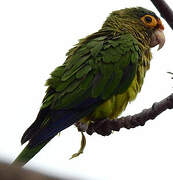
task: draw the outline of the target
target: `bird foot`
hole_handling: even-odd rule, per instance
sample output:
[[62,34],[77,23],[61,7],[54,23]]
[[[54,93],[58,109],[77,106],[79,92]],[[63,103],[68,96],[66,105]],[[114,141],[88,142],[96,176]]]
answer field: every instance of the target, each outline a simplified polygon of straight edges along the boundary
[[86,132],[88,128],[88,123],[79,122],[75,123],[75,124],[78,129],[78,131],[82,132]]
[[110,125],[110,120],[106,119],[102,120],[100,120],[97,122],[90,124],[87,130],[87,133],[90,135],[92,135],[94,131],[95,132],[103,136],[109,136],[112,132]]

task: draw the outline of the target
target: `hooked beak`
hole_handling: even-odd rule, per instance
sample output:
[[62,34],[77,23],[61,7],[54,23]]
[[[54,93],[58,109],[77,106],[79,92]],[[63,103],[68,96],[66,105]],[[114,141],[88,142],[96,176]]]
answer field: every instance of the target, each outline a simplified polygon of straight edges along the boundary
[[165,42],[165,36],[163,32],[164,28],[164,27],[160,19],[158,21],[158,29],[156,29],[156,31],[152,34],[151,39],[150,47],[156,47],[154,46],[159,45],[158,50],[159,50],[164,46]]
[[159,50],[164,46],[165,42],[165,36],[163,32],[163,30],[159,29],[158,29],[152,34],[151,38],[150,47],[156,47],[154,46],[159,45],[158,50]]

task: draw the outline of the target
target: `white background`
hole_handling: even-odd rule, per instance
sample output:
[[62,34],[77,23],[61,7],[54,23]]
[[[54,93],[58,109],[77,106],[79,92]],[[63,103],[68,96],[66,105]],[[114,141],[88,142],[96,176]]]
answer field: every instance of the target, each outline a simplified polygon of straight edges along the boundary
[[[44,84],[50,73],[57,66],[62,64],[65,59],[65,54],[77,41],[77,40],[97,31],[111,11],[127,7],[141,6],[154,11],[159,15],[155,8],[149,0],[124,0],[120,1],[112,0],[88,0],[84,1],[78,0],[65,0],[61,1],[55,0],[14,0],[2,0],[0,3],[0,106],[0,158],[11,163],[23,148],[20,144],[20,139],[23,133],[26,129],[34,120],[38,112],[46,88]],[[95,134],[91,136],[87,136],[87,145],[83,155],[70,161],[69,157],[78,150],[81,136],[74,127],[70,127],[62,132],[60,137],[56,137],[38,154],[25,167],[35,169],[55,175],[61,174],[67,177],[76,177],[82,180],[120,180],[173,179],[173,173],[172,169],[173,165],[173,111],[166,111],[155,120],[147,122],[144,127],[140,127],[130,130],[123,129],[119,132],[114,133],[108,137],[103,137]],[[173,89],[173,81],[170,75],[165,72],[173,71],[173,49],[172,45],[173,39],[173,32],[164,20],[162,20],[165,26],[165,33],[167,41],[163,49],[157,52],[157,48],[152,49],[153,59],[151,63],[151,68],[146,77],[144,85],[141,92],[135,101],[129,105],[123,115],[132,114],[139,112],[143,109],[150,107],[152,103],[160,100],[170,94]],[[172,0],[167,1],[173,9],[173,4]]]

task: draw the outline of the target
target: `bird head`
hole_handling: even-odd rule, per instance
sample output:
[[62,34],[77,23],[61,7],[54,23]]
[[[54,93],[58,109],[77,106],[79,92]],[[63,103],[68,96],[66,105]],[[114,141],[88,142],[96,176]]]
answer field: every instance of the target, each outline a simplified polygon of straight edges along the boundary
[[144,43],[150,47],[154,47],[158,45],[160,45],[159,46],[158,50],[162,48],[164,45],[165,41],[165,37],[163,32],[164,28],[164,27],[159,17],[153,12],[149,10],[145,9],[141,7],[136,7],[138,8],[128,8],[112,12],[103,25],[102,29],[111,29],[116,32],[120,33],[124,33],[128,32],[134,35],[140,42]]

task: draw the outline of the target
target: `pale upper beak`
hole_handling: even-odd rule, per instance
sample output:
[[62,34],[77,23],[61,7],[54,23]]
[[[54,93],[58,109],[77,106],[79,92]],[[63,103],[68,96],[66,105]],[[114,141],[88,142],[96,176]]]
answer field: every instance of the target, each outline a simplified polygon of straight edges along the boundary
[[159,28],[157,29],[156,30],[152,35],[151,38],[150,47],[156,47],[154,46],[159,45],[158,50],[159,50],[164,46],[165,42],[165,36],[163,32],[164,28],[164,27],[160,19],[159,18],[158,23]]

